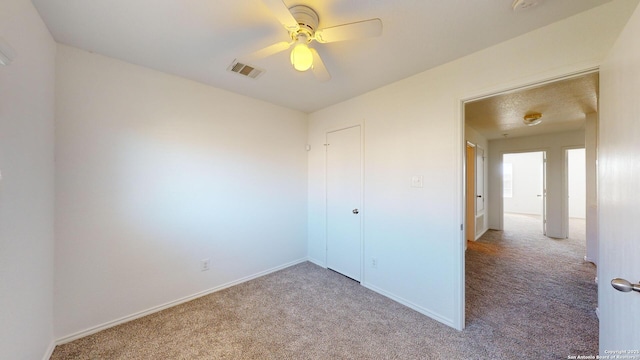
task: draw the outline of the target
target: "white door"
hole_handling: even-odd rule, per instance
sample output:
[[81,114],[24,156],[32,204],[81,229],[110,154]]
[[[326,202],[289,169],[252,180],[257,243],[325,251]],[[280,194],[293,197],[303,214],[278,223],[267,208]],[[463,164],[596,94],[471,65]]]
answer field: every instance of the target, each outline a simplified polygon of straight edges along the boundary
[[[640,291],[621,292],[614,289],[611,284],[613,278],[622,278],[634,283],[640,282],[640,104],[640,44],[638,37],[640,31],[640,8],[637,7],[600,69],[600,114],[598,156],[598,188],[599,234],[600,243],[598,271],[598,304],[600,312],[600,355],[620,355],[630,358],[640,358]],[[609,353],[616,350],[623,353]]]
[[359,125],[351,128],[326,133],[326,162],[327,234],[327,267],[351,278],[357,281],[361,281],[361,259],[362,255],[361,234],[361,195],[362,189],[361,172],[361,129]]
[[[475,151],[476,155],[475,170],[475,183],[476,205],[476,218],[480,215],[484,214],[485,203],[484,190],[484,150],[478,146],[476,146]],[[476,225],[476,229],[478,228]]]
[[476,234],[476,207],[475,203],[476,199],[475,186],[475,145],[467,141],[466,150],[466,166],[465,170],[466,184],[466,211],[465,215],[466,239],[469,241],[474,241]]

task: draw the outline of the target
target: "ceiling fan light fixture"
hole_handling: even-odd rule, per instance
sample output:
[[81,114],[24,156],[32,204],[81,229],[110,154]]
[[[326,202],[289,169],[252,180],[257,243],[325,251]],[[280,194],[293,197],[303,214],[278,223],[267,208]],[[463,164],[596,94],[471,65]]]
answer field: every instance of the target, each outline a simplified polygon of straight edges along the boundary
[[531,114],[526,114],[523,118],[523,123],[528,126],[533,126],[541,123],[542,121],[542,114],[540,113],[529,113]]
[[311,7],[304,5],[296,5],[289,7],[281,0],[262,0],[263,4],[270,9],[289,34],[291,41],[287,42],[283,41],[266,47],[250,54],[239,58],[244,64],[253,63],[257,60],[288,50],[290,51],[290,61],[295,70],[303,72],[311,69],[315,78],[320,81],[328,81],[331,77],[317,50],[308,46],[313,40],[321,44],[381,36],[382,32],[382,20],[376,18],[337,25],[326,28],[318,28],[319,22],[318,14]]
[[307,44],[306,37],[300,36],[297,43],[294,47],[291,53],[290,57],[291,63],[296,70],[302,72],[306,71],[310,69],[313,63],[313,55]]

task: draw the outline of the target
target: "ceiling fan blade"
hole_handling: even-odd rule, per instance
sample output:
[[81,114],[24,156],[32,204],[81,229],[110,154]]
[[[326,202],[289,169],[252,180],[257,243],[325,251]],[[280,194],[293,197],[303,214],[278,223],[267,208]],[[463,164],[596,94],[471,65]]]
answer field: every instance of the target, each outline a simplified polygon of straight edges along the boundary
[[321,43],[326,43],[379,36],[382,32],[382,21],[377,18],[368,20],[335,26],[330,28],[320,29],[315,32],[315,39]]
[[247,55],[240,58],[240,60],[247,63],[251,63],[255,61],[275,54],[287,50],[291,46],[292,42],[280,42],[275,44],[274,44],[259,50]]
[[264,4],[268,7],[282,25],[290,32],[297,32],[300,28],[298,23],[282,0],[262,0]]
[[323,82],[332,79],[317,51],[313,48],[310,48],[311,52],[312,52],[313,58],[312,71],[314,75],[318,80]]

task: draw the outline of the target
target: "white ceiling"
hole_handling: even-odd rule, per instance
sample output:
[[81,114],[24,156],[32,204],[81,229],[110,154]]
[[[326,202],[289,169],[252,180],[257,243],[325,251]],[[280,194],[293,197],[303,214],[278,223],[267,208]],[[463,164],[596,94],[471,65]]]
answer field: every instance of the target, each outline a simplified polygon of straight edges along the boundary
[[541,4],[525,11],[513,12],[511,0],[284,0],[287,6],[303,4],[314,8],[319,15],[321,28],[373,18],[380,18],[384,24],[382,37],[346,42],[315,45],[333,78],[327,82],[316,81],[311,72],[297,73],[289,63],[287,51],[251,64],[267,70],[264,75],[255,80],[237,75],[226,70],[234,59],[276,42],[288,40],[288,33],[260,0],[32,0],[54,37],[58,42],[176,75],[301,111],[312,112],[423,71],[610,1],[606,0],[540,0]]

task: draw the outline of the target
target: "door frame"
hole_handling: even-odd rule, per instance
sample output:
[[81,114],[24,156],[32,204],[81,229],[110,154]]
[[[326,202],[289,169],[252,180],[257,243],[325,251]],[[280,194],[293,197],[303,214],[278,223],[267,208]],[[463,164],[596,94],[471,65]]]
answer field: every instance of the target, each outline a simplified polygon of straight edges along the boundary
[[365,147],[364,139],[365,125],[363,121],[342,126],[329,128],[324,130],[324,205],[324,236],[325,244],[324,259],[325,269],[328,265],[328,214],[327,187],[328,163],[327,154],[328,134],[330,133],[357,127],[360,127],[360,204],[358,204],[360,225],[360,283],[364,284],[366,279],[364,255],[365,249],[365,237],[364,218],[366,213],[365,209],[364,184],[364,171]]
[[[509,154],[519,154],[534,153],[538,152],[542,153],[542,185],[543,189],[542,200],[542,210],[541,208],[542,216],[542,227],[543,235],[546,236],[546,208],[547,204],[546,187],[547,178],[546,163],[546,154],[549,148],[532,148],[534,149],[529,149],[513,151],[500,151],[501,166],[504,162],[504,155]],[[497,203],[500,215],[499,224],[500,230],[504,230],[504,197],[502,200]],[[500,182],[500,191],[503,192],[503,182]]]
[[600,71],[600,64],[595,61],[589,64],[584,64],[552,71],[548,73],[538,74],[497,85],[493,88],[478,90],[473,90],[461,95],[456,102],[456,113],[458,117],[459,134],[458,143],[458,187],[460,195],[458,199],[460,228],[458,246],[458,272],[459,286],[454,296],[458,303],[458,316],[455,321],[457,330],[463,330],[465,326],[465,314],[466,298],[465,294],[466,280],[465,270],[466,246],[466,235],[464,225],[466,221],[466,166],[465,157],[466,153],[465,108],[465,103],[483,99],[498,95],[527,89]]
[[[564,173],[562,190],[563,192],[562,210],[562,225],[565,236],[569,239],[569,170],[569,151],[572,150],[584,149],[586,153],[586,144],[583,146],[568,146],[562,148],[563,152]],[[585,155],[585,172],[584,176],[586,182],[586,154]],[[586,191],[585,193],[585,212],[586,210]],[[586,236],[586,229],[585,230],[585,238]],[[585,240],[586,243],[586,237]]]

